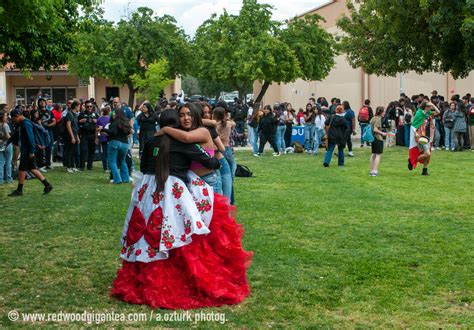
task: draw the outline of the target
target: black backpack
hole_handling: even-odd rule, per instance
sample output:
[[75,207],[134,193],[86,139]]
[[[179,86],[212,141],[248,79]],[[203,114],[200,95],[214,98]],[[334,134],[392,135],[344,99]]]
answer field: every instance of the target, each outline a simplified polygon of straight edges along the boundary
[[253,173],[251,172],[247,166],[238,164],[237,163],[237,167],[235,172],[235,176],[238,177],[252,177]]

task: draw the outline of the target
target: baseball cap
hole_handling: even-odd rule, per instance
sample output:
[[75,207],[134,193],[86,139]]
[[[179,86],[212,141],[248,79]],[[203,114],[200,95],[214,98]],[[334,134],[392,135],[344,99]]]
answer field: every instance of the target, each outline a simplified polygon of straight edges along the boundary
[[10,112],[10,117],[13,118],[23,114],[21,112],[19,109],[15,109]]

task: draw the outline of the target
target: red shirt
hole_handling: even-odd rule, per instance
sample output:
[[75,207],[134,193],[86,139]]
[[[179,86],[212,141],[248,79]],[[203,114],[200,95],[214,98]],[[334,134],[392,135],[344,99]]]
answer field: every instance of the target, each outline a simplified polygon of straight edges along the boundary
[[55,109],[52,110],[53,115],[56,120],[56,125],[58,125],[61,119],[62,113],[61,111],[58,111]]

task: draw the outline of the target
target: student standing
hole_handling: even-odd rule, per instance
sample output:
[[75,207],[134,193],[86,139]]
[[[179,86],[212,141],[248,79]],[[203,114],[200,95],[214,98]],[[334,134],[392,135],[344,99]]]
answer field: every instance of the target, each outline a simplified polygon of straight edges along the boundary
[[18,188],[8,195],[9,196],[14,197],[23,195],[23,187],[26,177],[26,171],[30,171],[44,186],[43,194],[48,194],[53,188],[37,168],[35,156],[37,146],[35,142],[33,123],[28,119],[24,117],[18,109],[16,109],[11,112],[11,118],[14,123],[19,125],[19,135],[16,135],[10,139],[17,145],[20,144],[20,160],[18,178]]
[[388,134],[382,131],[382,118],[385,114],[385,110],[383,106],[377,106],[375,116],[371,119],[370,123],[372,131],[374,136],[374,140],[371,146],[372,150],[372,154],[370,160],[370,176],[378,176],[378,169],[381,158],[383,151],[383,137]]

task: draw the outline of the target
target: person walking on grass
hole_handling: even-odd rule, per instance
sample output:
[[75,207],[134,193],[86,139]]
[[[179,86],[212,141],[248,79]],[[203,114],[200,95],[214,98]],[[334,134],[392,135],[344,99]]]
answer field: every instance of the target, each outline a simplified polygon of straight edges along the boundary
[[273,156],[281,156],[275,142],[275,136],[277,128],[278,119],[274,115],[270,105],[266,105],[263,110],[264,115],[260,119],[258,128],[260,143],[258,156],[263,154],[265,143],[269,142],[274,151]]
[[374,135],[374,140],[371,145],[372,150],[372,154],[370,160],[370,176],[378,176],[378,169],[381,158],[383,151],[383,137],[388,134],[382,131],[382,118],[385,113],[385,108],[382,106],[378,106],[376,109],[375,116],[371,119],[370,123],[372,131]]
[[348,128],[348,124],[344,116],[344,110],[342,105],[338,105],[336,108],[336,114],[332,115],[326,119],[325,126],[326,124],[327,145],[327,149],[324,160],[323,166],[328,168],[336,145],[338,146],[338,166],[344,166],[344,149],[346,142],[346,132]]
[[10,141],[17,145],[20,144],[20,160],[18,176],[18,188],[7,196],[13,197],[22,196],[23,194],[23,187],[26,177],[26,171],[30,171],[44,186],[43,194],[47,194],[52,191],[53,187],[45,178],[39,170],[36,164],[35,154],[37,147],[35,141],[33,123],[28,119],[24,117],[20,110],[16,109],[11,112],[11,117],[14,124],[19,125],[19,133],[11,137]]
[[[420,105],[420,107],[417,111],[412,121],[410,136],[410,140],[408,164],[408,168],[410,171],[416,168],[418,162],[423,163],[423,168],[422,175],[428,175],[428,165],[430,160],[432,143],[434,135],[434,130],[433,115],[436,116],[440,113],[439,109],[431,102],[423,101]],[[430,132],[425,131],[429,123]]]

